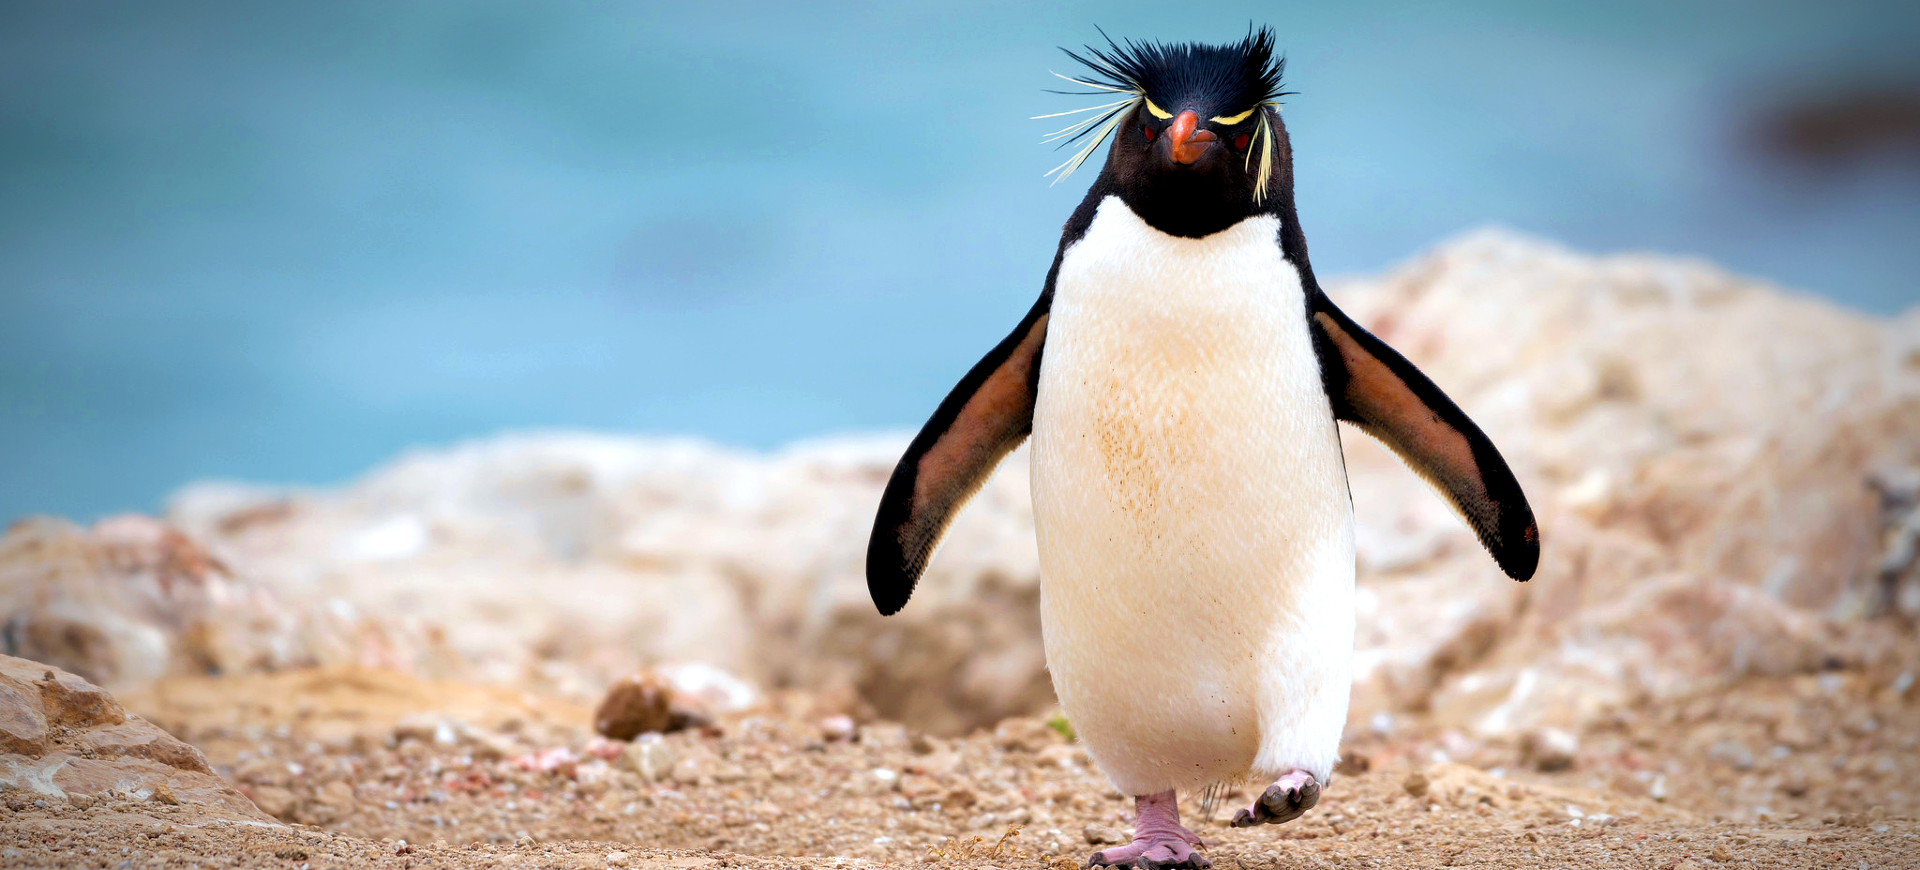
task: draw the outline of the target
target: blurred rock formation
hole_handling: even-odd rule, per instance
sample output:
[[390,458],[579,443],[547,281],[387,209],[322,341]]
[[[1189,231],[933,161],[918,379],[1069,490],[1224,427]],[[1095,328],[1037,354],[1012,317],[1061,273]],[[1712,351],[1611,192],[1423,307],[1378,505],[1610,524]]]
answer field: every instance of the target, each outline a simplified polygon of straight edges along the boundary
[[238,577],[196,541],[154,518],[129,515],[104,519],[89,529],[53,518],[30,518],[13,524],[0,539],[0,652],[64,668],[90,680],[115,687],[138,687],[161,675],[184,673],[224,674],[338,663],[355,663],[430,671],[450,666],[436,643],[437,632],[419,621],[368,619],[342,600],[319,607],[284,601],[273,587]]
[[[1354,722],[1411,709],[1484,737],[1574,725],[1617,705],[1749,675],[1810,671],[1875,658],[1892,629],[1920,616],[1920,309],[1886,322],[1725,273],[1705,263],[1650,256],[1588,257],[1498,230],[1451,241],[1381,278],[1334,287],[1336,301],[1431,374],[1486,430],[1507,456],[1540,513],[1545,555],[1537,578],[1525,586],[1505,580],[1439,498],[1363,434],[1346,433],[1358,522],[1361,584]],[[338,490],[304,491],[200,483],[177,494],[162,525],[141,526],[138,558],[118,556],[126,532],[33,520],[0,541],[9,651],[66,662],[107,679],[130,680],[168,668],[270,668],[295,659],[366,656],[276,639],[326,613],[383,627],[388,659],[401,667],[455,669],[506,683],[533,680],[588,699],[636,668],[705,663],[770,690],[806,686],[857,718],[879,715],[948,734],[1045,707],[1051,700],[1037,622],[1038,577],[1024,452],[1014,454],[962,515],[903,614],[883,620],[868,601],[861,568],[872,512],[905,436],[819,441],[762,456],[691,441],[530,432],[415,453]]]

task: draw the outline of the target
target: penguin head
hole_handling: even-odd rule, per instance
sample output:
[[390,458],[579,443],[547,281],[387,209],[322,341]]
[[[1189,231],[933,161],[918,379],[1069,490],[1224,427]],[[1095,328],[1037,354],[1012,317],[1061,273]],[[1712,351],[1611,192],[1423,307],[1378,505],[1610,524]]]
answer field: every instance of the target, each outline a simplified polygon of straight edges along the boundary
[[1066,53],[1089,69],[1083,78],[1062,77],[1115,99],[1103,105],[1061,115],[1089,115],[1054,136],[1066,143],[1080,143],[1075,156],[1056,168],[1056,182],[1076,169],[1110,135],[1114,139],[1096,189],[1121,197],[1147,223],[1176,236],[1200,237],[1230,226],[1249,215],[1277,210],[1291,203],[1290,146],[1278,111],[1284,58],[1275,57],[1273,31],[1262,27],[1237,43],[1222,45],[1144,43],[1130,40]]

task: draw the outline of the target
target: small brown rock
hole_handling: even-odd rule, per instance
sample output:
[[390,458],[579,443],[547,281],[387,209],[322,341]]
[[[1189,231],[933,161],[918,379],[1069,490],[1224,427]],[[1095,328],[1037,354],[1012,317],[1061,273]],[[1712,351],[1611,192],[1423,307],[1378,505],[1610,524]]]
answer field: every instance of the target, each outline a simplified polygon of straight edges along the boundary
[[1371,767],[1371,761],[1368,756],[1352,749],[1343,749],[1335,769],[1337,773],[1350,776],[1367,772]]
[[1415,770],[1409,772],[1402,784],[1404,790],[1410,795],[1416,798],[1422,798],[1427,795],[1431,784],[1429,779],[1423,771]]
[[1522,763],[1542,772],[1551,772],[1569,769],[1573,766],[1578,748],[1578,739],[1571,733],[1558,728],[1543,727],[1530,730],[1521,739],[1520,752]]
[[162,782],[154,787],[150,797],[153,802],[171,806],[178,806],[181,802],[168,783]]
[[1117,844],[1122,842],[1120,833],[1115,829],[1097,824],[1089,823],[1083,829],[1083,836],[1089,845]]
[[610,739],[631,740],[643,733],[667,731],[672,723],[672,694],[669,688],[650,674],[642,674],[620,680],[611,687],[595,713],[594,724],[597,732]]

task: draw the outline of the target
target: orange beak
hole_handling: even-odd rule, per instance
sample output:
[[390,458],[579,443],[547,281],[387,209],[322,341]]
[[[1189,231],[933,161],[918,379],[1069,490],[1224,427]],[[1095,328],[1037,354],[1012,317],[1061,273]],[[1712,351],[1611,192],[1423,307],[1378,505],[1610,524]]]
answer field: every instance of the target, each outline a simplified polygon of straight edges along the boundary
[[1173,120],[1167,131],[1171,157],[1178,164],[1192,164],[1200,158],[1218,137],[1209,130],[1196,130],[1198,122],[1197,114],[1190,109],[1179,113]]

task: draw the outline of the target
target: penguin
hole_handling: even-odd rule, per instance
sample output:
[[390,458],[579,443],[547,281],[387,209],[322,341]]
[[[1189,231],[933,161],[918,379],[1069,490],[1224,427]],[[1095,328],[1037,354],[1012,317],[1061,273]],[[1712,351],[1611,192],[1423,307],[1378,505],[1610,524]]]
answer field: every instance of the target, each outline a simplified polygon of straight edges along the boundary
[[1337,422],[1345,421],[1387,445],[1458,513],[1507,576],[1530,580],[1539,560],[1539,529],[1520,485],[1488,437],[1426,375],[1336,307],[1316,282],[1295,205],[1290,141],[1279,110],[1284,66],[1269,27],[1225,45],[1116,41],[1066,54],[1088,70],[1067,80],[1109,97],[1055,136],[1077,150],[1050,174],[1064,179],[1110,138],[1104,166],[1067,222],[1038,299],[1014,329],[961,378],[909,445],[884,489],[866,556],[868,591],[883,616],[900,611],[954,517],[1008,452],[1031,436],[1031,491],[1039,556],[1043,647],[1058,700],[1099,770],[1137,805],[1132,842],[1094,853],[1088,866],[1207,868],[1198,837],[1179,822],[1177,793],[1259,783],[1259,795],[1231,818],[1234,827],[1287,822],[1303,815],[1329,785],[1349,702],[1354,632],[1355,520]]

